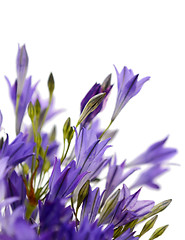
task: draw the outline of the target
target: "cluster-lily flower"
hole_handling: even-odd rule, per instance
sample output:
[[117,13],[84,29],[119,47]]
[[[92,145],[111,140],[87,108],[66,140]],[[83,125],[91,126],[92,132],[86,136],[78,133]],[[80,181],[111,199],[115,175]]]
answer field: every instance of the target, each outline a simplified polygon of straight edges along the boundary
[[115,68],[117,76],[117,84],[118,90],[116,104],[111,120],[113,122],[123,108],[128,102],[131,98],[138,94],[142,87],[143,87],[144,83],[150,79],[150,77],[145,77],[138,81],[138,78],[139,74],[135,75],[131,69],[129,69],[125,66],[120,73],[118,71],[116,67]]
[[[34,95],[37,85],[32,86],[31,77],[27,77],[28,63],[28,56],[25,45],[18,48],[16,64],[17,74],[16,82],[12,86],[7,76],[6,78],[9,88],[10,97],[15,110],[16,136],[14,140],[10,141],[11,135],[2,128],[3,117],[0,110],[0,130],[3,130],[3,136],[0,140],[0,239],[5,240],[64,240],[137,240],[152,228],[157,218],[157,214],[162,211],[170,204],[171,200],[164,201],[154,206],[154,200],[139,200],[141,188],[132,192],[132,188],[146,185],[156,189],[160,187],[155,181],[157,177],[168,170],[166,166],[168,162],[177,152],[175,148],[165,147],[166,138],[154,144],[132,161],[125,160],[118,164],[115,152],[107,155],[114,148],[109,145],[115,135],[115,131],[107,132],[112,123],[129,100],[139,92],[149,76],[138,81],[138,76],[126,67],[119,74],[116,68],[118,84],[118,94],[115,109],[108,127],[102,132],[99,125],[98,113],[103,110],[112,88],[110,75],[104,80],[103,84],[94,84],[81,103],[80,116],[75,128],[71,123],[73,121],[69,116],[63,126],[63,137],[59,135],[63,142],[62,156],[58,159],[58,149],[60,149],[60,143],[57,138],[55,125],[48,133],[48,129],[44,124],[63,110],[53,110],[55,84],[53,74],[49,75],[48,83],[49,97],[45,102],[39,94]],[[127,187],[124,180],[130,180],[130,175],[134,175],[136,170],[141,173],[131,187]],[[166,230],[167,225],[155,230],[150,239],[160,236]],[[137,231],[137,224],[141,223],[152,217],[145,224],[141,232]],[[23,118],[28,113],[30,124],[22,127]],[[139,167],[143,165],[147,168],[143,171]]]

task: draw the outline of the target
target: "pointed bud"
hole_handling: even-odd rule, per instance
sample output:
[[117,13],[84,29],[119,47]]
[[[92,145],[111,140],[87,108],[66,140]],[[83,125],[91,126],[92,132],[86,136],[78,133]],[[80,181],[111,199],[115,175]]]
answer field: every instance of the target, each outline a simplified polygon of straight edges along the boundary
[[64,139],[67,139],[68,134],[70,130],[71,125],[71,121],[70,116],[65,122],[63,128],[63,135]]
[[103,100],[106,94],[107,93],[101,93],[99,94],[98,94],[94,96],[88,101],[83,110],[81,114],[76,127],[81,123],[82,123],[83,119],[84,121],[86,117],[92,112],[96,109]]
[[35,103],[36,117],[39,118],[40,117],[41,107],[39,100],[37,99]]
[[167,229],[168,225],[165,225],[165,226],[157,228],[149,239],[150,240],[156,239],[157,238],[162,235],[165,231]]
[[158,215],[154,216],[153,218],[148,221],[147,221],[139,235],[139,237],[140,237],[150,230],[154,225],[158,217]]
[[56,126],[54,126],[52,130],[49,138],[49,142],[51,142],[55,141],[56,137]]
[[38,147],[40,147],[42,143],[42,139],[40,134],[37,134],[36,139],[35,140]]
[[88,179],[85,184],[84,184],[80,190],[78,195],[77,206],[77,210],[78,210],[84,199],[87,197],[89,190],[90,181]]
[[146,214],[138,223],[139,223],[147,219],[152,216],[157,214],[162,211],[169,206],[169,205],[172,201],[172,199],[168,199],[170,200],[166,200],[154,206],[150,212],[151,213]]
[[28,114],[32,122],[34,121],[35,113],[35,109],[31,101],[28,106]]
[[51,96],[52,96],[54,89],[55,86],[53,74],[51,72],[48,80],[48,87],[50,95]]
[[70,143],[73,137],[74,133],[73,127],[70,127],[70,129],[68,133],[68,134],[67,138],[69,144]]
[[109,74],[105,79],[102,84],[101,87],[102,91],[106,91],[111,85],[111,78],[112,74]]
[[24,84],[25,79],[26,77],[28,66],[28,57],[25,45],[22,46],[18,46],[18,50],[16,62],[17,78],[17,85],[18,83],[17,90],[17,95],[19,96],[21,95]]
[[120,192],[120,189],[118,189],[106,202],[102,211],[100,214],[99,221],[98,220],[98,225],[101,225],[108,216],[114,209],[116,206],[117,205]]

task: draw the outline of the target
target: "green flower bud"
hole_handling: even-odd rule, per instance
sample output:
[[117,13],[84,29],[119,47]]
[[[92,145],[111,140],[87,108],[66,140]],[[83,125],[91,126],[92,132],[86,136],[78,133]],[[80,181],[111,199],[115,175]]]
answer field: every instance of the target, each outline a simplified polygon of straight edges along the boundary
[[71,125],[71,121],[70,116],[65,122],[63,128],[63,135],[64,139],[67,139],[69,131],[70,131]]
[[152,208],[151,212],[147,214],[140,220],[139,220],[138,224],[139,223],[151,217],[152,216],[157,214],[162,211],[169,206],[169,205],[172,201],[172,199],[168,199],[170,200],[166,200],[156,205]]
[[35,109],[31,101],[28,106],[28,114],[32,122],[34,121],[35,113]]
[[54,89],[55,86],[53,74],[51,72],[48,80],[48,87],[50,95],[51,96],[52,96]]
[[40,116],[41,108],[39,100],[37,98],[35,105],[36,117],[39,118]]
[[146,223],[140,233],[139,236],[140,237],[150,230],[154,225],[158,217],[158,215],[154,216],[153,218],[146,222]]
[[55,141],[56,137],[56,126],[54,126],[52,130],[49,138],[49,142],[51,142]]
[[77,211],[78,209],[82,203],[83,201],[86,197],[88,195],[90,182],[88,179],[85,184],[84,184],[80,190],[78,195],[77,206]]
[[94,96],[88,101],[83,110],[81,114],[77,124],[76,127],[92,112],[96,109],[103,100],[106,94],[107,93],[100,93]]
[[101,213],[100,212],[99,222],[98,220],[98,225],[101,225],[109,214],[113,211],[116,206],[117,205],[120,192],[120,189],[118,189],[105,203],[104,207]]
[[149,239],[150,240],[156,239],[157,238],[162,235],[165,231],[167,229],[168,225],[165,225],[165,226],[157,228]]

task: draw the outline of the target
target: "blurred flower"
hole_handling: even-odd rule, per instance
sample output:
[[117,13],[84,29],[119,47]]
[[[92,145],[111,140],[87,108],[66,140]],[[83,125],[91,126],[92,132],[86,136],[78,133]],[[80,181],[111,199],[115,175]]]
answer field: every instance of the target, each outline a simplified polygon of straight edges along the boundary
[[167,136],[166,138],[151,145],[145,152],[140,155],[135,159],[129,163],[128,162],[127,166],[131,166],[143,164],[149,164],[147,163],[154,164],[159,164],[173,157],[177,152],[178,151],[174,148],[169,148],[164,146],[168,138]]
[[21,95],[26,77],[28,66],[28,60],[29,62],[28,56],[25,45],[21,46],[18,46],[18,50],[16,62],[17,78],[17,95]]
[[141,172],[138,178],[132,186],[131,188],[134,188],[139,186],[143,186],[145,185],[155,189],[159,189],[160,188],[159,185],[154,182],[155,179],[167,171],[168,171],[168,168],[164,168],[162,165],[158,164],[155,165],[148,169],[143,172]]

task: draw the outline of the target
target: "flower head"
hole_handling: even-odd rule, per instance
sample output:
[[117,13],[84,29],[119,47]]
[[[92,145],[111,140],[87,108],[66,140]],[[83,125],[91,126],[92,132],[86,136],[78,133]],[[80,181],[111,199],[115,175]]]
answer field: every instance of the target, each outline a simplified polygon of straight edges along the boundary
[[120,73],[118,71],[115,66],[116,73],[117,75],[118,91],[115,109],[114,110],[111,121],[114,121],[117,116],[123,108],[128,102],[131,98],[138,94],[142,87],[144,83],[150,79],[150,77],[145,77],[138,81],[138,78],[139,74],[135,75],[131,69],[129,69],[125,66]]

